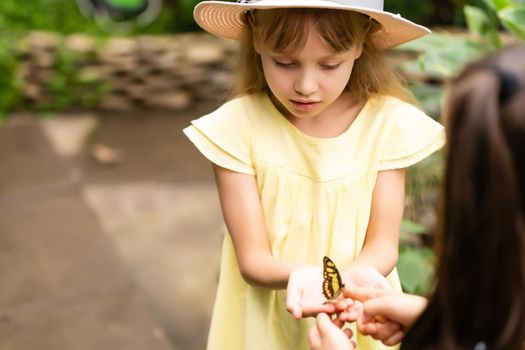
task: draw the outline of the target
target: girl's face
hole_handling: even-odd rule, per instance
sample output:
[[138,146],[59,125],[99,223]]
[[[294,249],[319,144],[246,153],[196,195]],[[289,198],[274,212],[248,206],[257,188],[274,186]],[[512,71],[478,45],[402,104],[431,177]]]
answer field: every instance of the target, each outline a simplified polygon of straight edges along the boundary
[[257,51],[260,55],[266,81],[273,95],[272,99],[280,111],[288,118],[305,118],[322,117],[330,112],[331,108],[343,102],[343,92],[350,78],[355,60],[361,55],[362,45],[352,47],[349,51],[341,52],[336,52],[325,44],[314,28],[310,25],[305,45],[299,51],[292,54],[284,54],[273,51],[265,47],[256,47]]

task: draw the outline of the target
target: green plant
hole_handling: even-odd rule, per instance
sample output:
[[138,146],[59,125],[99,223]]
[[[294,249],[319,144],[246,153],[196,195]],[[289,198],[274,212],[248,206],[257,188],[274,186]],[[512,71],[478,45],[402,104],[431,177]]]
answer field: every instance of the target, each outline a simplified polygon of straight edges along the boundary
[[400,48],[406,50],[420,52],[421,54],[417,63],[413,61],[408,63],[402,67],[407,73],[419,68],[426,76],[437,79],[446,79],[455,75],[470,62],[502,47],[503,43],[501,28],[505,29],[515,40],[525,40],[525,0],[483,0],[484,6],[480,7],[465,5],[464,13],[470,36],[455,36],[443,34],[434,34],[406,44]]
[[93,107],[99,100],[102,97],[110,91],[111,87],[96,70],[82,69],[82,60],[86,58],[80,53],[70,50],[64,45],[60,45],[57,53],[57,57],[53,66],[53,76],[44,86],[44,92],[47,98],[36,107],[41,111],[52,111],[64,109],[72,107]]
[[[57,32],[62,34],[81,33],[97,36],[106,36],[111,34],[101,29],[93,19],[82,15],[74,0],[2,0],[0,3],[0,29],[8,29],[12,33],[23,34],[30,30],[40,30]],[[156,34],[170,32],[174,30],[174,8],[164,6],[158,18],[152,23],[146,26],[133,25],[128,33],[131,35],[150,34]],[[184,19],[188,22],[188,16]],[[190,15],[189,19],[193,19]]]
[[21,89],[21,83],[19,78],[16,73],[17,71],[17,62],[14,56],[12,48],[12,39],[4,33],[0,31],[0,126],[5,121],[7,114],[18,101],[20,97]]
[[403,219],[400,230],[400,240],[399,257],[397,265],[398,271],[404,292],[413,293],[421,295],[425,295],[430,291],[431,283],[435,260],[434,255],[431,249],[423,244],[422,236],[428,233],[428,229],[424,226],[408,219]]
[[430,15],[432,14],[432,1],[423,1],[401,0],[386,0],[384,3],[384,9],[393,13],[400,13],[404,17],[417,23],[428,23]]
[[[422,73],[430,83],[420,83],[412,85],[412,90],[422,103],[435,117],[439,118],[443,91],[442,82],[455,75],[470,62],[502,47],[504,43],[502,29],[509,33],[513,41],[525,40],[525,0],[482,0],[478,6],[464,5],[464,16],[470,35],[433,34],[416,41],[403,45],[401,49],[420,53],[419,59],[402,64],[402,70],[409,74]],[[434,261],[432,250],[422,243],[421,237],[429,231],[416,221],[404,220],[401,229],[401,241],[399,253],[398,269],[404,290],[411,293],[424,294],[429,291]],[[417,209],[425,206],[425,193],[435,191],[441,178],[443,163],[439,152],[411,169],[407,174],[408,194]],[[415,210],[417,215],[422,210]]]
[[403,291],[414,294],[427,295],[431,288],[432,276],[434,269],[435,258],[432,250],[427,247],[419,247],[415,248],[410,246],[400,246],[399,257],[397,265],[398,271],[402,285]]

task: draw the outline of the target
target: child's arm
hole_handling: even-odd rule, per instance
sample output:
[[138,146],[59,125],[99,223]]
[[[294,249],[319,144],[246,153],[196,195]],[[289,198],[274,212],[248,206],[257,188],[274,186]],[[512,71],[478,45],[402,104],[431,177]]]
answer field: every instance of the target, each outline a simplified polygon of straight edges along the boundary
[[290,293],[297,299],[287,302],[293,305],[298,304],[291,311],[296,318],[301,318],[303,308],[307,313],[314,314],[321,312],[332,313],[336,312],[336,305],[339,310],[346,309],[347,303],[334,304],[330,303],[323,304],[325,299],[322,294],[321,285],[324,277],[321,266],[298,266],[278,260],[272,256],[264,221],[257,184],[254,176],[231,171],[214,165],[214,171],[224,218],[233,242],[240,271],[245,281],[255,286],[276,289],[283,289],[287,287],[290,277],[300,281],[293,286],[299,287],[300,293]]
[[399,230],[403,214],[404,204],[405,172],[404,168],[397,170],[388,170],[379,172],[373,193],[371,213],[363,248],[357,259],[353,262],[350,268],[360,266],[372,266],[384,276],[390,273],[397,263],[398,253]]
[[249,283],[253,285],[275,289],[282,289],[286,288],[291,270],[295,267],[290,264],[280,261],[272,256],[266,230],[255,176],[234,172],[214,165],[214,171],[224,218],[233,242],[240,271],[244,279]]
[[[385,277],[394,267],[397,261],[399,229],[402,218],[404,197],[404,180],[405,174],[404,170],[388,170],[379,173],[373,193],[371,214],[363,248],[359,256],[344,273],[343,278],[348,287],[356,286],[386,289],[391,288]],[[287,309],[297,318],[315,315],[323,311],[324,305],[320,303],[315,304],[316,298],[310,298],[314,302],[307,303],[305,299],[306,289],[311,287],[300,269],[293,271],[287,291]],[[345,304],[335,305],[338,310]]]

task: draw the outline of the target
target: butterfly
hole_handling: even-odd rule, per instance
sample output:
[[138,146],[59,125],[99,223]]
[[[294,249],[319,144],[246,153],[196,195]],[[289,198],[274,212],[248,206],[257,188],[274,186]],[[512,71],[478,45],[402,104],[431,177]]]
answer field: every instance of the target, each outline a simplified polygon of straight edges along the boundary
[[323,262],[323,279],[324,277],[322,288],[323,295],[327,298],[327,302],[330,302],[337,298],[337,297],[341,292],[344,285],[342,282],[341,276],[336,266],[331,259],[324,255]]

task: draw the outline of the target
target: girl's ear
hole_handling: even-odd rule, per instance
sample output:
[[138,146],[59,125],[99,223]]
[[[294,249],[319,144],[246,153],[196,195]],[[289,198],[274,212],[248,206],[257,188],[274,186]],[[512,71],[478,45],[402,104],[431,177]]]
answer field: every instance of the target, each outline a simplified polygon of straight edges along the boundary
[[355,57],[356,61],[362,54],[363,50],[363,44],[362,42],[358,44],[355,48]]
[[260,55],[261,53],[261,48],[260,43],[256,40],[254,40],[253,43],[254,50]]

